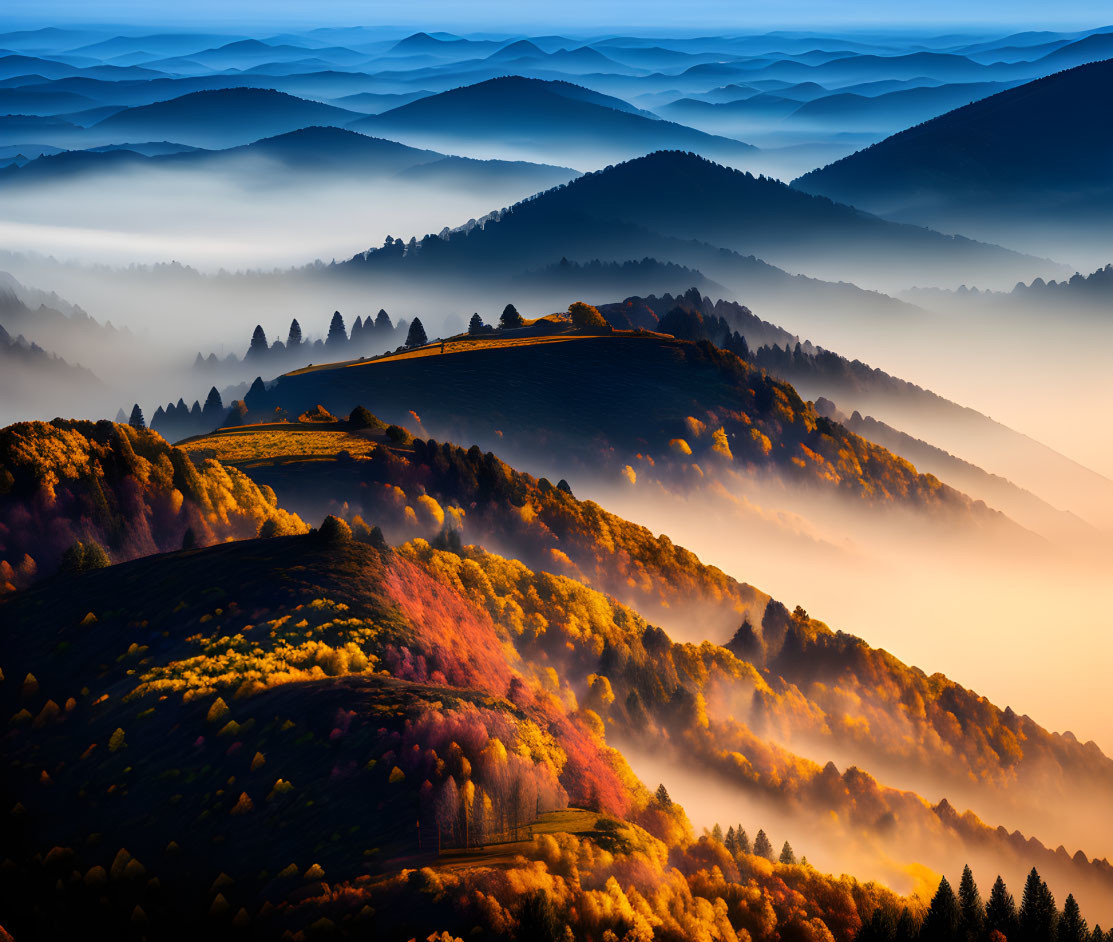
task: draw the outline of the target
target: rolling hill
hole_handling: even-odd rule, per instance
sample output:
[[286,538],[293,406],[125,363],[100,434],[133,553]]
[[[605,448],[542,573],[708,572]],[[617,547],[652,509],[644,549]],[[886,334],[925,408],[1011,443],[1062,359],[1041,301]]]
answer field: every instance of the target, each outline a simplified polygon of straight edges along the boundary
[[[821,417],[785,383],[777,382],[725,350],[638,331],[583,333],[558,319],[538,322],[521,336],[460,336],[441,352],[439,344],[367,360],[310,367],[283,375],[269,389],[253,389],[244,400],[252,416],[299,415],[320,405],[337,415],[370,400],[384,417],[400,422],[412,411],[443,435],[484,444],[503,441],[502,449],[523,459],[539,450],[559,448],[565,461],[592,474],[621,474],[625,467],[667,480],[711,474],[728,467],[822,489],[874,507],[930,508],[937,519],[955,521],[975,529],[1019,529],[1000,514],[977,507],[963,495]],[[475,376],[487,376],[493,381],[476,384]]]
[[[536,196],[490,218],[479,228],[424,243],[425,252],[398,264],[444,274],[519,271],[568,258],[573,261],[619,261],[647,257],[683,265],[735,290],[750,304],[769,304],[781,311],[792,296],[826,294],[834,303],[853,294],[864,310],[882,308],[881,299],[848,285],[839,287],[789,277],[772,266],[839,281],[884,282],[886,287],[908,281],[946,283],[994,272],[1006,279],[1031,271],[1062,273],[1061,266],[992,246],[915,227],[898,225],[768,179],[732,170],[690,153],[658,152],[611,167]],[[351,267],[387,270],[389,259],[370,256],[355,259]]]
[[1096,117],[1113,84],[1113,59],[1070,69],[991,96],[889,137],[880,143],[797,179],[793,184],[798,189],[850,203],[870,211],[952,228],[977,223],[983,230],[1008,221],[1030,223],[1048,220],[1101,223],[1113,202],[1113,127]]
[[577,175],[572,169],[520,162],[458,158],[428,151],[334,127],[308,127],[223,150],[205,150],[182,145],[113,145],[81,151],[70,151],[0,170],[0,186],[45,185],[84,174],[151,170],[187,172],[201,170],[209,173],[229,175],[256,186],[263,182],[264,172],[272,183],[317,183],[334,175],[363,182],[402,175],[407,179],[446,187],[517,188],[519,192],[553,186]]
[[[1113,879],[1109,862],[1066,853],[886,784],[856,768],[821,766],[772,741],[817,735],[828,749],[863,736],[845,717],[851,691],[874,753],[908,763],[930,762],[939,736],[948,744],[956,781],[968,776],[1010,808],[1014,777],[1058,768],[1064,796],[1083,786],[1107,792],[1113,765],[1094,747],[1054,735],[936,675],[931,678],[706,566],[687,551],[478,451],[407,438],[365,416],[359,427],[287,428],[289,437],[354,438],[365,453],[343,449],[308,472],[310,481],[332,465],[365,481],[368,501],[391,521],[476,520],[470,533],[527,545],[570,573],[542,571],[441,534],[393,546],[361,520],[327,519],[316,532],[209,545],[56,576],[0,602],[6,671],[0,701],[10,718],[2,788],[16,809],[5,847],[12,866],[4,924],[21,935],[57,938],[85,927],[142,925],[158,935],[319,933],[416,937],[480,925],[488,938],[545,938],[530,927],[564,923],[584,931],[623,926],[621,911],[598,906],[592,884],[645,899],[640,911],[683,923],[682,939],[705,925],[796,934],[822,926],[837,942],[851,942],[873,908],[924,905],[802,862],[711,832],[697,838],[679,804],[643,785],[614,744],[633,752],[647,747],[733,790],[755,832],[764,814],[798,821],[809,837],[797,847],[820,860],[885,859],[888,869],[937,864],[956,848],[1017,881],[1031,864],[1092,908]],[[743,625],[724,643],[682,644],[588,583],[598,572],[621,584],[616,567],[678,607],[682,599],[730,614]],[[877,844],[891,819],[918,842],[911,856]],[[266,430],[239,429],[212,436],[203,446],[235,450]],[[278,440],[264,448],[279,463],[305,448]],[[149,450],[158,436],[115,431]],[[61,470],[65,456],[49,450],[43,467]],[[742,894],[761,906],[726,907]]]
[[191,93],[168,101],[126,109],[93,126],[89,132],[91,137],[119,140],[173,140],[200,147],[220,148],[233,146],[311,126],[343,127],[360,117],[357,113],[317,102],[308,101],[270,89],[233,88]]
[[756,149],[741,142],[715,136],[633,112],[630,105],[565,83],[509,76],[446,91],[350,124],[353,129],[397,139],[412,145],[452,151],[469,156],[493,156],[496,152],[529,160],[555,160],[587,170],[665,147],[696,151],[732,165],[744,165]]

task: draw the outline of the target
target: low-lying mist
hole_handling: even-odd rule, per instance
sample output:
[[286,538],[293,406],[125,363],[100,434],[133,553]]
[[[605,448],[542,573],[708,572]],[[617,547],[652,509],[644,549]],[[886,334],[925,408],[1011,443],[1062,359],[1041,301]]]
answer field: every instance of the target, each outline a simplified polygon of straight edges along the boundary
[[462,223],[531,195],[538,187],[507,181],[494,172],[485,183],[472,182],[469,186],[445,186],[390,177],[331,171],[296,173],[258,157],[238,160],[234,172],[143,167],[121,174],[108,172],[56,178],[40,185],[9,186],[3,190],[4,218],[0,222],[0,245],[85,263],[120,266],[164,263],[172,260],[206,271],[296,266],[318,259],[346,258],[393,235],[407,240]]
[[[956,840],[954,833],[913,826],[911,822],[895,821],[888,827],[863,827],[821,807],[780,800],[699,766],[680,751],[665,747],[651,751],[642,744],[614,741],[635,772],[651,788],[663,783],[672,798],[683,806],[698,833],[719,824],[723,830],[740,824],[752,842],[760,828],[765,831],[776,853],[787,839],[798,859],[804,856],[820,871],[850,873],[860,880],[876,880],[901,892],[920,896],[927,904],[936,889],[940,875],[955,883],[964,865],[970,864],[984,899],[997,875],[1001,875],[1012,893],[1018,897],[1032,863],[1021,853],[1013,854]],[[1040,870],[1058,901],[1073,892],[1088,917],[1106,923],[1113,917],[1113,907],[1099,879],[1086,879],[1085,872],[1053,872],[1045,865]]]
[[[1081,740],[1095,739],[1107,754],[1113,754],[1113,721],[1104,703],[1104,679],[1113,655],[1110,613],[1113,609],[1113,588],[1108,579],[1113,543],[1101,536],[1090,546],[1057,547],[1022,531],[949,532],[897,511],[883,520],[850,503],[748,482],[685,493],[581,482],[579,491],[616,513],[663,533],[738,579],[754,585],[791,606],[798,604],[833,628],[854,634],[931,674],[938,672],[1054,730],[1070,731]],[[675,613],[667,628],[686,640],[728,641],[726,625],[686,624],[683,614]]]

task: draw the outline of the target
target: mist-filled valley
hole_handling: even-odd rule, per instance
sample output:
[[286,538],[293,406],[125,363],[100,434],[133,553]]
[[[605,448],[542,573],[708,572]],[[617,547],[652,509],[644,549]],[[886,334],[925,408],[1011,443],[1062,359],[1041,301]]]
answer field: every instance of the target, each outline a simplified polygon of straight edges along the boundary
[[545,21],[492,0],[465,13],[259,10],[119,11],[50,3],[0,15],[0,692],[4,703],[0,939],[176,938],[841,942],[1112,942],[1113,910],[1113,727],[1105,682],[1113,662],[1113,397],[1108,380],[1113,333],[1113,142],[1107,121],[1113,26],[999,9],[936,12],[949,21],[862,26],[866,0],[824,21],[712,20],[697,3],[689,21],[613,1],[615,29],[574,5]]

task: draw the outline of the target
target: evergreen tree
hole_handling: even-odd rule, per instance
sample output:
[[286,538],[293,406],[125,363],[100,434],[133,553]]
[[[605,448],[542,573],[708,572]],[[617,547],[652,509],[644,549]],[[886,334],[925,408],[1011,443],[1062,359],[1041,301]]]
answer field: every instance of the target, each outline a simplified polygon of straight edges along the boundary
[[958,898],[964,936],[969,942],[978,942],[982,935],[985,923],[985,910],[970,867],[966,864],[960,883]]
[[1058,942],[1089,942],[1090,935],[1086,921],[1082,916],[1078,905],[1072,894],[1068,894],[1061,914],[1058,921],[1057,934]]
[[115,422],[119,424],[123,424],[127,422],[128,418],[121,407],[117,412],[115,419]]
[[428,341],[424,328],[419,318],[415,317],[408,331],[406,342],[406,347],[419,347],[425,345]]
[[734,827],[730,826],[725,836],[724,843],[728,851],[733,854],[737,853],[737,839]]
[[483,332],[485,326],[478,313],[474,313],[469,321],[468,332],[469,335],[477,335]]
[[953,942],[958,936],[961,924],[961,914],[958,902],[946,878],[942,878],[936,893],[932,900],[921,931],[921,939],[925,942]]
[[295,317],[291,322],[288,334],[288,338],[286,344],[287,350],[291,351],[299,347],[302,343],[302,331],[298,321]]
[[672,801],[668,792],[663,783],[660,783],[655,793],[655,797],[658,803],[665,808],[670,808],[672,805]]
[[261,325],[257,325],[253,333],[249,348],[245,356],[245,360],[259,359],[265,357],[269,350],[268,341]]
[[775,860],[773,848],[763,829],[759,829],[753,845],[753,854],[764,857],[771,861]]
[[1004,935],[1007,939],[1014,940],[1017,935],[1017,914],[1014,899],[1008,891],[1002,877],[998,875],[991,891],[989,899],[986,905],[986,917],[985,924],[988,931],[996,930]]
[[395,330],[390,318],[385,309],[380,309],[375,319],[375,330],[382,335],[387,334]]
[[[1090,937],[1089,942],[1105,942],[1107,936],[1102,931],[1100,925],[1095,925]],[[1110,937],[1113,937],[1113,930],[1111,930]]]
[[141,429],[146,427],[144,416],[140,406],[136,403],[131,411],[128,423],[133,428]]
[[782,848],[779,859],[780,863],[788,865],[795,865],[797,862],[795,855],[788,841],[786,840]]
[[713,827],[711,834],[712,839],[719,843],[723,843],[724,837],[723,832],[720,825],[716,822]]
[[326,346],[331,347],[339,347],[345,345],[348,341],[348,337],[343,318],[339,311],[335,311],[331,321],[326,340]]
[[210,390],[202,410],[202,417],[206,426],[213,428],[217,427],[225,414],[225,411],[221,397],[214,385]]
[[83,542],[76,540],[64,551],[60,565],[60,571],[70,574],[74,574],[83,571],[84,565],[85,548]]
[[261,377],[256,377],[243,400],[248,410],[253,411],[257,410],[261,408],[266,395],[266,389]]
[[1054,899],[1047,885],[1040,877],[1034,866],[1026,881],[1019,913],[1019,935],[1023,942],[1055,942],[1055,931],[1057,919],[1057,910]]
[[369,535],[368,542],[377,549],[384,552],[389,549],[389,545],[385,539],[380,527],[376,525],[372,527]]
[[898,920],[894,942],[916,942],[919,935],[919,928],[915,920],[912,916],[907,907],[904,907]]
[[736,837],[739,853],[752,854],[752,847],[747,833],[740,824],[736,829]]
[[350,542],[352,538],[352,531],[347,522],[333,515],[327,515],[318,530],[318,538],[325,542],[334,543]]
[[874,911],[868,922],[864,923],[858,934],[855,938],[855,942],[894,942],[897,930],[897,922],[893,913],[888,907],[878,906]]
[[512,304],[507,304],[502,313],[499,325],[501,329],[511,329],[524,326],[524,319],[522,316]]
[[111,563],[109,556],[105,549],[98,542],[90,540],[85,543],[84,569],[88,571],[105,568],[107,568]]
[[189,412],[190,421],[195,425],[200,422],[202,415],[202,408],[199,401],[195,400]]

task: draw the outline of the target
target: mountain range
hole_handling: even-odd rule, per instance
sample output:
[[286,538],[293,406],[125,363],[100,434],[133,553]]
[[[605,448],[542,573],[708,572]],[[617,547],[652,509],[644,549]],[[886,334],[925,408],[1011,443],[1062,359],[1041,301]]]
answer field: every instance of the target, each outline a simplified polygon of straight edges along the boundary
[[1032,270],[1062,271],[1059,266],[999,248],[914,227],[898,225],[768,179],[726,168],[689,152],[658,152],[589,174],[490,216],[482,225],[444,238],[426,238],[419,254],[400,260],[370,254],[355,258],[348,267],[384,271],[428,270],[448,274],[490,275],[549,264],[562,257],[581,262],[595,259],[620,261],[647,256],[684,265],[742,293],[748,302],[778,303],[771,285],[799,292],[826,290],[831,297],[854,294],[864,306],[878,308],[877,300],[850,286],[826,289],[776,273],[770,264],[821,276],[863,279],[917,277],[947,283],[952,279],[993,270],[1008,278]]
[[274,184],[318,182],[324,174],[364,181],[401,175],[435,185],[486,189],[512,187],[525,191],[552,186],[576,176],[576,171],[565,168],[502,160],[472,160],[409,147],[336,127],[311,126],[221,150],[209,150],[181,145],[117,145],[51,155],[0,171],[0,186],[45,185],[82,175],[152,170],[186,173],[202,171],[217,175],[230,175],[252,185],[259,185],[261,174],[267,173]]
[[473,156],[486,156],[494,151],[536,161],[542,154],[581,168],[591,168],[663,148],[693,150],[731,165],[744,165],[755,149],[739,141],[720,138],[637,112],[627,104],[564,82],[551,82],[508,76],[422,98],[384,113],[352,122],[351,128],[381,135],[417,146],[438,147],[452,142],[452,147]]
[[1030,225],[1035,219],[1098,228],[1107,217],[1113,196],[1113,132],[1106,121],[1095,120],[1095,102],[1106,100],[1113,77],[1113,59],[1080,66],[999,93],[903,131],[871,147],[794,180],[793,187],[848,202],[868,211],[930,225],[1003,233],[1010,224]]

